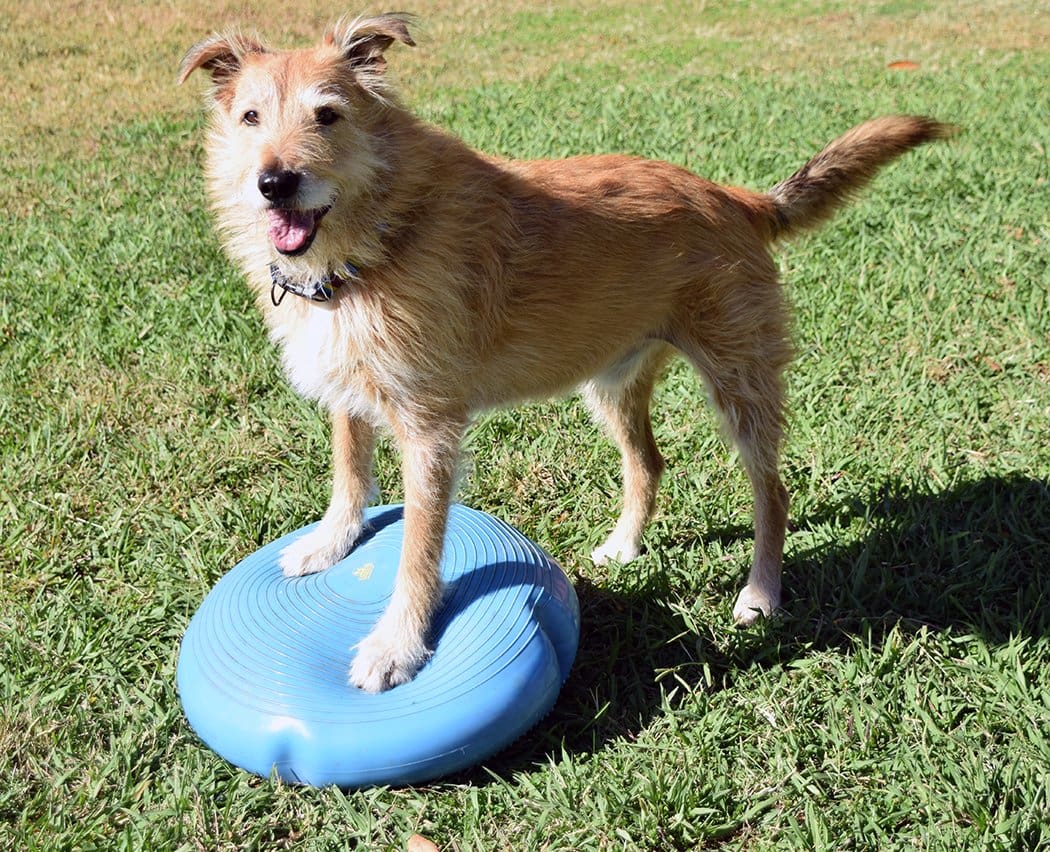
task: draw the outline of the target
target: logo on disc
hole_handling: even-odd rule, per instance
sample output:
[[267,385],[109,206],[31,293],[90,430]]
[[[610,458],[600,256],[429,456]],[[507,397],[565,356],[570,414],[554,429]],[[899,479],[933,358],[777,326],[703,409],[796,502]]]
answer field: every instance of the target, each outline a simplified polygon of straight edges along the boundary
[[367,581],[371,576],[374,570],[374,563],[367,563],[353,572],[352,573],[361,581]]

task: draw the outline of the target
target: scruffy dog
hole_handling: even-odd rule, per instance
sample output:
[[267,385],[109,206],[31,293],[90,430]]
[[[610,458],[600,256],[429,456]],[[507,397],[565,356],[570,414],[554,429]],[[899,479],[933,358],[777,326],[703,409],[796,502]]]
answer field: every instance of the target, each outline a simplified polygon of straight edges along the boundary
[[825,219],[882,166],[916,145],[947,135],[946,126],[922,117],[886,117],[860,124],[767,193],[716,185],[673,165],[624,156],[591,156],[555,161],[507,161],[484,155],[410,115],[387,85],[384,52],[395,42],[413,45],[404,15],[340,20],[311,50],[275,51],[238,33],[212,37],[192,47],[181,65],[180,82],[198,67],[210,73],[212,118],[207,147],[207,184],[227,251],[246,273],[294,387],[332,412],[334,454],[334,494],[318,528],[283,552],[281,566],[288,577],[324,570],[343,558],[362,533],[362,514],[371,493],[374,431],[389,426],[402,453],[405,502],[403,553],[391,602],[372,632],[359,644],[349,672],[352,684],[372,693],[409,681],[428,657],[428,627],[443,592],[438,567],[461,439],[471,413],[578,387],[623,453],[623,511],[608,539],[592,555],[595,561],[634,559],[654,502],[663,462],[653,439],[648,409],[655,376],[674,349],[699,372],[738,449],[753,488],[755,533],[753,566],[734,608],[735,620],[746,625],[778,608],[788,499],[777,469],[784,417],[783,371],[791,355],[783,296],[770,244]]

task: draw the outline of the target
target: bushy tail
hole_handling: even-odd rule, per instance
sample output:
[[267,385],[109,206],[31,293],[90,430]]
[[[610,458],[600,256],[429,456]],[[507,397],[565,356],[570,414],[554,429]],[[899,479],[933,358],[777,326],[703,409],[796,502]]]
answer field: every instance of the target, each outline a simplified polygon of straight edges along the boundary
[[803,229],[818,225],[827,219],[842,206],[874,176],[879,169],[910,149],[930,141],[947,137],[954,131],[953,127],[928,118],[916,116],[887,116],[866,122],[852,129],[828,145],[794,174],[771,189],[766,197],[772,201],[771,235],[775,239],[785,237]]

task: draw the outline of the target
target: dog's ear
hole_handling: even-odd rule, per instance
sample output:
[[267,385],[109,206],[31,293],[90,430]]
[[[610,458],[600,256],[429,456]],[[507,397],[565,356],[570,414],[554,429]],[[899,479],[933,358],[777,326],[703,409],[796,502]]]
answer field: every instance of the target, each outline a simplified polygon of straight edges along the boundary
[[325,35],[325,42],[339,49],[352,70],[356,72],[362,85],[369,90],[381,86],[380,79],[386,67],[385,52],[396,40],[408,46],[416,46],[408,30],[408,24],[413,22],[412,16],[402,13],[389,13],[374,17],[341,20]]
[[209,72],[218,92],[239,72],[245,58],[250,54],[266,52],[266,48],[251,38],[238,34],[216,35],[195,44],[187,53],[180,64],[178,83],[183,83],[194,70],[200,68]]

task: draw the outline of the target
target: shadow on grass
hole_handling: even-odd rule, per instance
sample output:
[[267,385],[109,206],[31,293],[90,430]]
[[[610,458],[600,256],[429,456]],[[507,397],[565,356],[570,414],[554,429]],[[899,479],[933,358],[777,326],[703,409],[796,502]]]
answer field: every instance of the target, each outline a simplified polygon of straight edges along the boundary
[[[1050,483],[1018,476],[982,479],[935,495],[890,483],[877,490],[871,499],[829,509],[796,522],[797,529],[843,528],[862,520],[865,534],[850,533],[851,544],[789,549],[785,563],[785,612],[753,629],[738,631],[719,647],[689,629],[682,614],[670,607],[659,577],[629,594],[612,594],[583,579],[576,582],[582,617],[581,643],[574,668],[551,715],[528,736],[487,764],[502,777],[565,751],[578,754],[599,751],[607,742],[636,736],[661,709],[660,677],[662,673],[693,687],[705,677],[707,689],[729,688],[737,672],[750,666],[783,664],[817,650],[847,647],[859,637],[878,645],[892,628],[913,632],[923,628],[977,635],[996,645],[1018,635],[1042,636],[1050,633]],[[490,776],[478,769],[462,779],[481,784]],[[726,587],[727,600],[736,591]],[[716,530],[711,537],[730,535]]]

